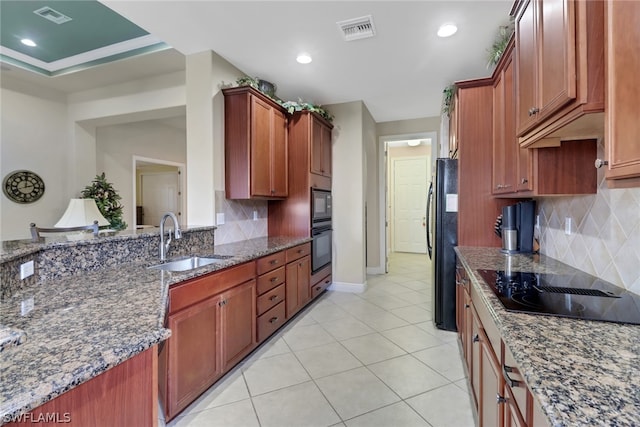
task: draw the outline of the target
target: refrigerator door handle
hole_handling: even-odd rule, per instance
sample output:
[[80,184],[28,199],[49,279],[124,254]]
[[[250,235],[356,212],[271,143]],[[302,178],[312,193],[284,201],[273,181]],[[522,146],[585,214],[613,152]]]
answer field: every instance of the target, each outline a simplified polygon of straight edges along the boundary
[[428,251],[429,259],[432,259],[433,245],[432,247],[431,236],[431,205],[433,197],[433,182],[431,182],[429,188],[427,198],[426,214],[427,220],[426,229],[427,247]]

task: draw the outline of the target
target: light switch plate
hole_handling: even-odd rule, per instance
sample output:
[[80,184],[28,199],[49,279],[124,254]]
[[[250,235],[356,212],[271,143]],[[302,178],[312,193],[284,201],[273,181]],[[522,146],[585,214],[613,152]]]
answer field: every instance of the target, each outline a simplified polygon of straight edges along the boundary
[[28,277],[32,276],[34,273],[34,261],[32,260],[27,262],[20,265],[20,279],[23,280]]
[[217,213],[216,216],[216,223],[217,225],[221,225],[225,224],[225,214],[223,213]]
[[28,314],[29,312],[33,310],[34,306],[34,299],[33,297],[29,297],[21,302],[21,315],[24,316]]
[[565,234],[567,235],[571,235],[571,224],[572,222],[571,217],[566,217],[565,220]]

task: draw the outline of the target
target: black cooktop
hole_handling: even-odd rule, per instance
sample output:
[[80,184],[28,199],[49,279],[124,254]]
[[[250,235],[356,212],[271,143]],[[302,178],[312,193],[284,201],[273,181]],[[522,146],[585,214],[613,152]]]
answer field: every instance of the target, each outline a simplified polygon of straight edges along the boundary
[[522,272],[510,272],[478,269],[480,274],[508,311],[586,319],[619,323],[640,324],[640,296],[583,272],[565,275]]

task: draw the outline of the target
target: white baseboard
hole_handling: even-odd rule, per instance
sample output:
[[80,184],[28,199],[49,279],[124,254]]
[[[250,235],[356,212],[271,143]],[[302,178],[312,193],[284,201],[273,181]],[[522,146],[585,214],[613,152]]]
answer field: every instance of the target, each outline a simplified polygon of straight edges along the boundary
[[386,272],[384,266],[379,266],[377,267],[367,267],[366,270],[366,274],[371,275],[377,275],[386,274]]
[[356,293],[360,293],[364,292],[367,288],[367,283],[355,283],[339,282],[333,281],[331,285],[330,285],[328,289],[334,291],[345,292]]

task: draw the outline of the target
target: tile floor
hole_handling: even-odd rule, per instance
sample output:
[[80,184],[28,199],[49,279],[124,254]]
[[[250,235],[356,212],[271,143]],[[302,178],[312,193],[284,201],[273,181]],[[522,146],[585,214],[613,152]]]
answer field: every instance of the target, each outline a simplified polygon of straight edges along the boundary
[[427,255],[397,253],[390,256],[390,271],[387,275],[368,276],[368,290],[360,294],[327,291],[292,320],[167,426],[282,427],[333,426],[399,426],[474,426],[469,393],[455,333],[438,330],[432,323],[431,301],[432,289]]

